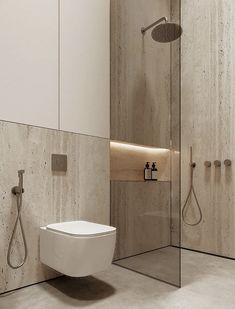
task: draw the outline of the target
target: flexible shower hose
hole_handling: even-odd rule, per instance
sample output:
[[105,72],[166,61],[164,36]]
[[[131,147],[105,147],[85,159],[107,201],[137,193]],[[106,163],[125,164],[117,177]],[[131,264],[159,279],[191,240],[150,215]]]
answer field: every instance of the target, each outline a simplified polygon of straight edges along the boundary
[[[21,267],[25,264],[27,257],[28,252],[27,248],[27,244],[25,234],[23,225],[21,217],[22,205],[23,185],[22,179],[21,181],[20,179],[19,187],[15,187],[16,191],[13,193],[16,195],[17,205],[17,212],[18,212],[13,231],[9,244],[7,255],[7,262],[9,266],[13,269],[17,269]],[[12,265],[14,264],[11,262],[11,252],[14,238],[17,230],[18,224],[20,225],[20,228],[23,240],[24,246],[24,256],[22,262],[16,265]]]
[[[196,164],[192,159],[192,147],[190,147],[190,189],[188,194],[184,205],[182,211],[182,217],[185,224],[191,226],[195,226],[201,223],[201,222],[203,218],[202,212],[197,196],[195,192],[194,185],[194,170],[196,166]],[[186,214],[187,206],[189,199],[191,195],[193,195],[195,199],[199,212],[199,219],[194,223],[187,222],[186,218]]]

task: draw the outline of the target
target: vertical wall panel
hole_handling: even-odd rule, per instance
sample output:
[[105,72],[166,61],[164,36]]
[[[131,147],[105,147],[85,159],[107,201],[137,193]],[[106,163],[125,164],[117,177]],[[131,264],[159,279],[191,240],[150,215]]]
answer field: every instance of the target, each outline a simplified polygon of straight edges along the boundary
[[109,12],[109,0],[61,0],[61,75],[61,129],[68,131],[109,138],[110,124],[109,116],[110,110],[110,63]]
[[112,31],[111,42],[111,53],[112,53],[111,66],[111,139],[133,143],[168,148],[170,147],[170,76],[171,72],[170,63],[170,44],[163,44],[155,42],[152,38],[150,29],[143,37],[141,32],[141,28],[149,25],[163,16],[170,18],[170,0],[161,1],[151,0],[112,0],[112,18],[111,27]]
[[170,241],[170,183],[168,182],[159,183],[155,182],[125,182],[113,181],[111,184],[111,224],[117,227],[117,241],[115,259],[118,260],[130,256],[143,253],[147,251],[154,250],[169,245]]
[[[235,196],[234,192],[235,184],[234,164],[235,156],[235,128],[234,124],[235,114],[235,26],[234,22],[235,16],[235,2],[231,0],[224,1],[202,0],[198,1],[182,0],[182,22],[184,30],[182,45],[182,202],[184,202],[189,189],[190,172],[189,167],[189,146],[193,146],[195,160],[197,164],[195,171],[195,187],[202,210],[203,220],[200,225],[191,228],[183,223],[183,246],[198,250],[235,258]],[[195,222],[199,215],[194,199],[189,202],[191,207],[187,214],[188,221]],[[232,167],[226,167],[222,164],[225,159],[231,159],[233,163]],[[213,160],[222,160],[221,168],[214,168]],[[205,168],[203,163],[207,160],[212,161],[212,168]]]
[[10,121],[58,129],[58,0],[23,0],[19,1],[15,0],[2,0],[0,3],[0,119]]

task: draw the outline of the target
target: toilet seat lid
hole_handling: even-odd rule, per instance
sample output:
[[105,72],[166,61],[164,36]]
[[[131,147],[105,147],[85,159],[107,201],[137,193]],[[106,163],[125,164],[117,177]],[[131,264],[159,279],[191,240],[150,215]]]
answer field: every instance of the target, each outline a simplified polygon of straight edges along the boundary
[[87,237],[104,235],[112,233],[116,231],[115,227],[103,225],[85,221],[73,221],[71,222],[66,222],[58,223],[47,225],[47,229],[57,232],[66,234],[74,236]]

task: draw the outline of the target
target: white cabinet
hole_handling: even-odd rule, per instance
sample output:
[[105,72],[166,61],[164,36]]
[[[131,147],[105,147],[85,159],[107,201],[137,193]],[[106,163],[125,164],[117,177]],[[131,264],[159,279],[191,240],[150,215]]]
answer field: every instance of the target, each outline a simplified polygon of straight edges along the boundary
[[52,128],[58,128],[58,0],[0,0],[0,119],[16,122]]
[[61,81],[60,86],[60,118],[62,130],[109,138],[110,124],[110,38],[110,5],[109,0],[61,0],[60,12],[61,16],[60,21],[60,66]]
[[110,122],[110,29],[110,0],[0,0],[0,120],[4,120],[79,133],[109,138]]

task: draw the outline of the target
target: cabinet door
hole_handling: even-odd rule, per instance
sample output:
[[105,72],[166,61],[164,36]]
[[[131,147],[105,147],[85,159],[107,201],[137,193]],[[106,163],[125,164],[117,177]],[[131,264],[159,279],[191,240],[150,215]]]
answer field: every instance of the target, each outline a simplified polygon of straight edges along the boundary
[[60,23],[61,27],[60,31],[61,41],[61,109],[61,128],[62,130],[109,138],[110,124],[110,43],[109,0],[61,0],[61,16]]
[[51,128],[58,128],[58,0],[0,0],[0,119],[10,121]]

